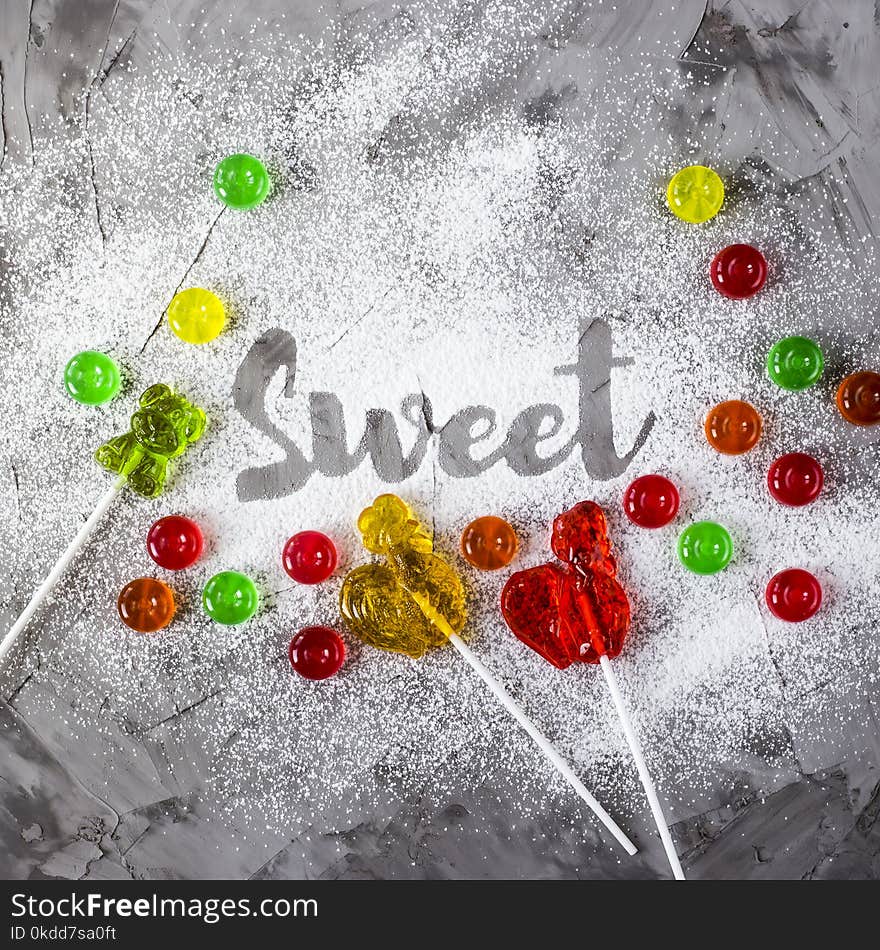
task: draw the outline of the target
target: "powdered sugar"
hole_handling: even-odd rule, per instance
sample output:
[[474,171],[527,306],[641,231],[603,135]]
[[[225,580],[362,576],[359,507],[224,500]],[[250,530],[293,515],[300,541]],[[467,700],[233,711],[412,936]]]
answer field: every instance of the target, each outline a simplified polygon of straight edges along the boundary
[[[97,443],[125,428],[136,392],[158,378],[174,383],[210,413],[211,431],[178,465],[171,492],[155,503],[122,498],[59,592],[33,684],[15,699],[21,713],[52,703],[53,680],[76,678],[83,699],[63,727],[73,733],[98,732],[97,755],[162,738],[164,787],[210,784],[225,815],[243,809],[276,829],[321,822],[320,810],[358,812],[357,796],[407,795],[431,776],[452,786],[504,773],[520,787],[526,814],[557,806],[568,794],[456,655],[445,649],[417,663],[347,643],[351,657],[335,679],[311,684],[292,674],[284,651],[292,633],[307,623],[337,624],[338,577],[315,590],[292,586],[280,564],[282,543],[303,527],[327,531],[339,545],[342,571],[366,559],[353,525],[358,513],[380,490],[402,494],[434,528],[437,547],[455,562],[471,592],[471,644],[605,801],[624,813],[644,807],[604,685],[593,667],[557,672],[519,644],[501,623],[496,601],[507,572],[478,576],[455,553],[461,528],[478,514],[501,513],[515,524],[523,545],[512,569],[545,561],[552,515],[585,496],[605,504],[635,624],[617,669],[657,779],[678,818],[701,806],[722,771],[750,758],[789,765],[793,722],[801,744],[823,727],[823,687],[844,681],[866,689],[876,681],[877,515],[868,453],[873,435],[847,428],[833,408],[832,389],[845,372],[877,363],[876,343],[860,332],[875,304],[856,262],[872,253],[831,231],[816,192],[795,195],[768,163],[717,159],[729,189],[723,213],[705,227],[686,227],[662,207],[664,180],[683,163],[717,157],[700,137],[644,152],[635,144],[689,80],[652,62],[608,81],[590,103],[564,96],[539,123],[499,95],[473,123],[457,123],[451,103],[494,67],[465,51],[454,63],[426,61],[420,32],[344,68],[322,53],[272,51],[232,71],[197,60],[155,64],[153,73],[119,72],[92,92],[88,126],[45,129],[34,172],[8,174],[0,189],[6,231],[3,360],[12,385],[1,396],[9,430],[6,465],[17,481],[16,503],[3,510],[4,559],[13,565],[18,606],[106,484],[89,459]],[[491,406],[497,431],[473,449],[475,459],[497,448],[518,413],[536,402],[559,406],[563,424],[539,449],[546,458],[574,439],[580,425],[578,379],[556,371],[577,361],[580,336],[595,318],[606,322],[614,338],[611,401],[618,456],[630,451],[651,412],[657,418],[627,471],[606,481],[592,478],[578,445],[541,476],[523,477],[502,461],[475,478],[454,478],[438,462],[438,431],[414,474],[398,485],[382,482],[368,459],[342,478],[314,474],[295,494],[244,503],[235,494],[238,473],[279,459],[279,446],[249,426],[233,407],[232,379],[255,338],[278,326],[297,340],[297,368],[292,394],[277,374],[266,398],[269,416],[309,457],[312,437],[308,393],[333,392],[340,401],[353,446],[372,407],[395,414],[406,450],[415,436],[398,409],[408,393],[429,398],[435,430],[466,405]],[[114,617],[115,596],[125,580],[155,570],[143,547],[150,521],[174,509],[197,519],[207,532],[207,554],[193,570],[168,578],[182,602],[174,625],[155,637],[130,636]],[[210,191],[210,173],[219,156],[241,148],[262,156],[273,171],[273,195],[254,213],[223,212]],[[67,401],[59,381],[65,359],[84,347],[105,349],[122,362],[127,393],[105,409],[90,410]],[[224,298],[231,316],[229,329],[208,347],[186,347],[159,320],[178,286],[207,286]],[[258,618],[240,629],[217,628],[199,611],[198,594],[208,576],[227,567],[245,570],[259,581],[265,602]],[[765,416],[765,436],[750,456],[732,459],[715,455],[700,434],[703,413],[722,398],[747,398]],[[772,341],[793,331],[815,336],[827,354],[825,377],[805,394],[784,393],[767,380],[762,361]],[[713,253],[733,240],[755,243],[771,261],[768,287],[752,301],[729,301],[712,291],[706,272]],[[812,452],[825,465],[828,487],[815,506],[793,511],[774,504],[762,483],[770,460],[792,449]],[[813,622],[790,628],[771,617],[762,603],[764,584],[776,570],[797,564],[819,575],[828,599]],[[682,488],[682,511],[671,527],[648,533],[626,522],[618,501],[631,477],[660,470]],[[714,578],[690,576],[677,564],[673,541],[687,521],[717,519],[732,531],[737,554],[731,567]],[[116,789],[120,806],[140,793]]]

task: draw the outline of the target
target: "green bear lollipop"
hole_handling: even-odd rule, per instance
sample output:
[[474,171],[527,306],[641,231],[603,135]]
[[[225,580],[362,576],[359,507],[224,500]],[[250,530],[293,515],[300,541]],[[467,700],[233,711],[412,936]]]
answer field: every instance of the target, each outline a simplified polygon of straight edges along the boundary
[[166,384],[159,383],[148,388],[140,397],[139,408],[132,416],[130,431],[109,440],[96,451],[95,460],[106,469],[125,478],[129,486],[137,493],[148,498],[156,497],[162,490],[166,481],[168,460],[182,454],[186,447],[201,438],[207,421],[202,410],[171,390]]
[[206,423],[204,412],[165,384],[159,383],[148,388],[140,397],[138,410],[132,415],[130,431],[109,440],[96,451],[95,458],[106,469],[119,476],[97,502],[93,510],[49,572],[0,643],[0,666],[15,645],[30,620],[126,484],[139,494],[149,498],[157,496],[165,485],[168,460],[182,454],[186,447],[202,436]]

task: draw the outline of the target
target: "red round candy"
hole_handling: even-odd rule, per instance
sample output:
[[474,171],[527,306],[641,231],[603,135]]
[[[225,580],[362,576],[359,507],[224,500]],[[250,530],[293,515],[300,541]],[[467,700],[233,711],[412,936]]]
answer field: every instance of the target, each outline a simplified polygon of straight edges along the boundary
[[716,290],[723,295],[732,299],[744,299],[752,296],[761,290],[766,280],[767,272],[767,263],[760,251],[748,244],[734,244],[725,248],[716,255],[710,266],[710,278]]
[[821,491],[824,480],[823,469],[817,460],[805,453],[795,452],[784,455],[771,464],[767,478],[769,492],[774,499],[784,505],[795,507],[806,505],[815,500]]
[[821,605],[822,597],[822,588],[817,578],[806,570],[794,568],[785,570],[775,575],[768,583],[765,596],[768,608],[778,618],[787,622],[799,622],[807,620],[815,614]]
[[669,479],[657,474],[648,474],[638,478],[631,483],[624,493],[623,504],[625,513],[634,524],[646,528],[658,528],[666,525],[673,520],[679,509],[680,498],[677,488]]
[[191,566],[197,561],[203,550],[203,535],[197,523],[185,516],[174,515],[161,518],[150,527],[147,537],[147,549],[150,556],[159,566],[169,570],[182,570]]
[[337,553],[333,542],[323,533],[311,530],[298,532],[288,540],[283,551],[283,566],[288,575],[297,582],[303,584],[315,584],[325,581],[333,572],[337,563]]
[[325,679],[333,675],[340,669],[345,657],[344,641],[334,629],[323,626],[312,626],[300,630],[289,643],[289,659],[294,670],[305,678],[315,680]]

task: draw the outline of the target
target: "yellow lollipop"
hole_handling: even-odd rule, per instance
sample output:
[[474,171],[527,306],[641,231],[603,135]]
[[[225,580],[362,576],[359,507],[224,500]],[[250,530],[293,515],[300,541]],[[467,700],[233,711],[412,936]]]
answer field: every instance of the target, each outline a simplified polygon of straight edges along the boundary
[[683,168],[674,175],[669,182],[667,190],[667,200],[670,210],[679,218],[689,223],[698,224],[709,220],[715,216],[721,208],[724,198],[724,186],[722,180],[714,170],[699,164]]
[[202,288],[190,288],[176,293],[168,308],[168,316],[170,328],[180,339],[192,344],[202,344],[213,340],[221,331],[225,324],[225,312],[222,302],[215,294]]
[[392,493],[378,497],[359,517],[358,524],[366,550],[385,559],[355,568],[345,576],[340,595],[340,611],[347,624],[358,637],[369,645],[419,658],[431,647],[443,645],[451,635],[461,632],[466,619],[465,598],[461,580],[449,564],[433,552],[432,539],[404,502]]

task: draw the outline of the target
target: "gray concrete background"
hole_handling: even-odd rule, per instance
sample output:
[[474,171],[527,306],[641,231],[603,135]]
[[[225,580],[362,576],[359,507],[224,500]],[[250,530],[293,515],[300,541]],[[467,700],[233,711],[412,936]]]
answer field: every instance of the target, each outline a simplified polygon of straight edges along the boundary
[[[155,736],[133,734],[122,753],[129,767],[109,775],[99,752],[73,739],[59,720],[25,721],[16,710],[32,670],[17,670],[0,703],[0,833],[3,839],[0,873],[9,878],[318,877],[665,876],[662,855],[623,865],[605,849],[581,855],[577,864],[554,855],[565,846],[568,823],[549,816],[510,833],[503,785],[466,791],[438,807],[419,798],[400,805],[392,822],[365,820],[350,828],[340,817],[336,833],[299,834],[268,849],[257,833],[245,844],[242,829],[210,820],[201,764],[193,759],[190,774],[166,776],[162,797],[148,800],[158,754]],[[660,48],[659,60],[725,82],[736,71],[726,109],[704,117],[716,130],[715,148],[729,162],[770,147],[760,136],[750,140],[746,117],[750,98],[757,95],[776,117],[776,133],[791,144],[796,166],[782,169],[794,190],[818,182],[841,232],[874,238],[880,203],[880,84],[877,80],[880,14],[869,0],[842,2],[635,2],[620,1],[613,10],[595,11],[587,4],[573,5],[567,36],[588,36],[594,59]],[[251,4],[126,0],[0,0],[0,75],[5,163],[32,162],[32,117],[42,113],[72,115],[80,106],[80,93],[122,58],[148,70],[151,56],[237,22],[244,31],[256,13],[271,20],[285,10],[292,14],[273,28],[314,36],[357,12],[314,0]],[[744,772],[717,789],[717,808],[676,824],[674,831],[689,877],[700,878],[880,878],[880,789],[873,760],[865,759],[863,735],[854,728],[849,757],[838,741],[832,763],[820,748],[799,750],[801,763],[822,762],[823,771],[794,770],[784,787],[767,797],[755,793],[766,765],[756,756],[753,774]],[[505,36],[477,36],[489,50],[505,55]],[[876,710],[868,702],[864,713],[877,750]],[[805,117],[822,130],[822,148],[805,131]],[[90,790],[103,782],[114,788],[105,801]],[[463,17],[464,29],[482,30],[480,17]],[[391,19],[397,7],[378,3],[375,10]],[[682,103],[682,125],[689,121],[687,103]],[[680,48],[668,51],[673,35]]]

